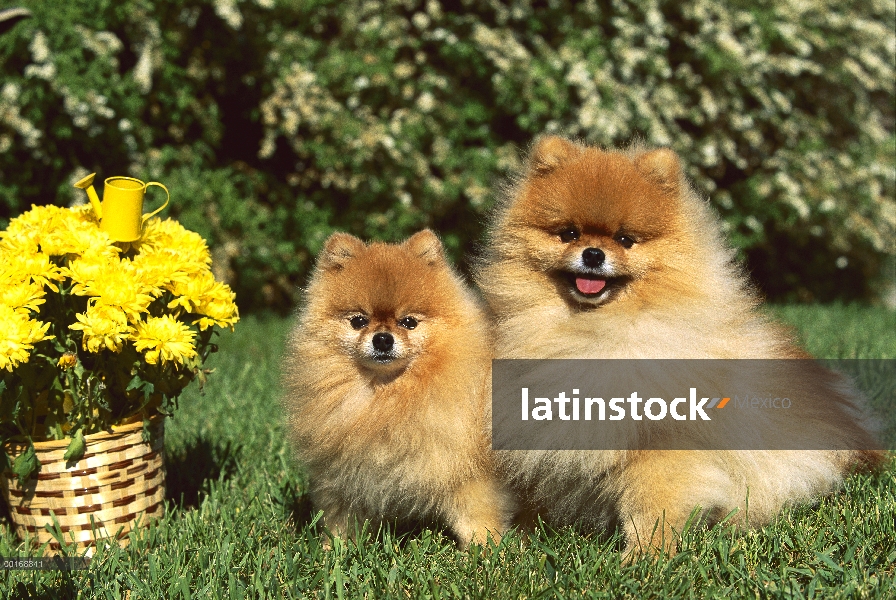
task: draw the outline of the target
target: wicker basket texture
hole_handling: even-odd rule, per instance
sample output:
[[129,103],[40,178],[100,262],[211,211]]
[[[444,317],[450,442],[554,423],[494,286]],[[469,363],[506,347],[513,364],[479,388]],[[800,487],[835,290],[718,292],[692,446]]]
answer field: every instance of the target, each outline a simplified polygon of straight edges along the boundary
[[[9,472],[0,477],[4,499],[9,507],[13,523],[20,538],[30,537],[37,546],[47,543],[47,551],[59,550],[60,544],[44,526],[52,525],[54,514],[67,544],[73,539],[81,549],[94,545],[97,540],[112,538],[126,544],[126,535],[138,521],[143,524],[163,515],[165,498],[163,448],[163,421],[153,420],[152,443],[143,441],[143,421],[113,428],[113,433],[103,432],[85,436],[86,448],[84,456],[76,463],[68,463],[63,459],[69,440],[36,442],[35,448],[42,465],[39,474],[21,486]],[[7,447],[8,454],[14,458],[24,450],[23,446],[12,444]]]

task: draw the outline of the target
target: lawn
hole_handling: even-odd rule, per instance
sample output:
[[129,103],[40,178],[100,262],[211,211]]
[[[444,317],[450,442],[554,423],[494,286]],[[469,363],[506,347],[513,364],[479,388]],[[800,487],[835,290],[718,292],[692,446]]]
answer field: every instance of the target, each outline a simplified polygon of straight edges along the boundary
[[[583,534],[570,529],[540,531],[527,539],[512,533],[499,545],[459,552],[444,530],[417,530],[398,535],[388,530],[367,532],[358,543],[336,543],[331,551],[322,550],[315,513],[302,496],[304,482],[301,468],[291,460],[278,403],[278,371],[288,320],[273,317],[244,319],[233,334],[224,334],[211,366],[215,368],[203,393],[191,388],[182,398],[180,411],[165,425],[169,500],[166,517],[132,537],[128,549],[99,549],[89,570],[72,573],[0,571],[0,597],[170,598],[389,597],[553,598],[558,597],[759,597],[892,598],[896,584],[896,459],[883,474],[851,478],[843,492],[811,506],[786,511],[773,525],[757,531],[736,531],[725,525],[685,532],[682,551],[673,558],[648,558],[623,566],[616,537]],[[796,327],[806,347],[817,356],[829,358],[896,358],[896,312],[856,307],[790,307],[774,308],[776,314]],[[22,555],[26,552],[11,533],[5,515],[0,518],[0,556]]]

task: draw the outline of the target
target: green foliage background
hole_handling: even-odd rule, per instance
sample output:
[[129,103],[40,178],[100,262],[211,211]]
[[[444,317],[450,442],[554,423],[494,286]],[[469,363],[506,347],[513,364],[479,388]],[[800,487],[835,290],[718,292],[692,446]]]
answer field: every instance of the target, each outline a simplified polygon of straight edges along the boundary
[[729,235],[766,293],[775,300],[876,299],[894,285],[896,214],[896,7],[891,0],[780,0],[590,1],[354,0],[80,0],[68,2],[22,1],[35,15],[0,38],[0,226],[33,204],[81,201],[71,183],[93,170],[101,177],[124,174],[164,182],[174,194],[168,213],[210,240],[219,273],[235,287],[241,308],[289,307],[323,240],[334,230],[347,230],[365,238],[398,239],[426,226],[439,230],[455,259],[471,253],[499,182],[518,165],[520,152],[541,132],[561,133],[603,145],[622,145],[638,135],[650,144],[670,146],[682,155],[690,177],[722,214]]

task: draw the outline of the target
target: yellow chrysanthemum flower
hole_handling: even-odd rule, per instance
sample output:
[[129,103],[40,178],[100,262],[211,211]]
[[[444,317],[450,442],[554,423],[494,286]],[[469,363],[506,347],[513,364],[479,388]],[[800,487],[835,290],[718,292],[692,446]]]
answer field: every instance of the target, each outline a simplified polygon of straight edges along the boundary
[[91,204],[85,202],[85,204],[74,206],[67,210],[67,219],[77,221],[82,223],[91,224],[96,227],[98,227],[98,220]]
[[232,331],[234,326],[239,320],[239,315],[237,305],[232,301],[212,301],[201,304],[196,312],[202,316],[192,324],[196,325],[203,331],[212,326],[229,327]]
[[[119,351],[131,340],[149,364],[185,364],[197,356],[195,329],[177,319],[183,310],[193,314],[195,326],[204,331],[213,326],[233,328],[239,317],[232,290],[226,285],[216,281],[210,271],[211,257],[205,239],[172,220],[152,218],[145,224],[143,237],[131,246],[137,251],[132,260],[119,258],[121,251],[98,226],[92,207],[85,205],[69,209],[53,206],[36,207],[12,221],[6,231],[0,233],[0,366],[11,371],[16,365],[27,361],[36,342],[51,337],[46,335],[50,324],[31,320],[30,315],[46,308],[47,287],[58,293],[56,282],[71,278],[73,295],[90,297],[85,312],[74,315],[77,321],[68,327],[83,334],[82,346],[90,352]],[[164,291],[171,292],[175,299],[167,306],[175,314],[156,317],[147,316],[149,304]],[[67,354],[58,360],[60,368],[71,368],[78,362],[74,354]]]
[[57,293],[59,288],[52,282],[62,280],[64,277],[59,267],[54,264],[47,255],[39,253],[4,253],[3,260],[4,264],[0,265],[0,279],[7,278],[33,282],[42,286],[46,285]]
[[139,242],[141,252],[147,247],[162,249],[167,249],[176,253],[183,261],[189,273],[198,272],[211,264],[211,255],[205,240],[197,233],[187,230],[176,221],[169,219],[162,220],[157,218],[150,218],[144,225],[143,234]]
[[25,230],[35,228],[41,230],[47,230],[52,227],[52,223],[60,218],[66,218],[69,209],[64,208],[53,205],[46,205],[42,206],[32,205],[30,210],[11,220],[6,232],[15,235]]
[[82,255],[78,258],[69,262],[67,267],[62,267],[61,271],[64,276],[70,278],[75,285],[71,292],[76,295],[88,295],[86,285],[94,281],[108,270],[114,268],[114,265],[119,263],[118,260],[102,253],[91,250]]
[[39,306],[45,302],[45,292],[42,285],[35,283],[28,283],[8,278],[0,279],[0,303],[8,306],[19,312],[26,314],[32,311],[39,312]]
[[96,303],[101,305],[119,308],[124,311],[131,323],[138,321],[154,298],[150,294],[153,290],[142,282],[133,264],[128,260],[110,260],[93,256],[88,258],[83,257],[73,262],[65,272],[76,282],[71,292],[76,295],[93,296]]
[[10,235],[7,231],[0,234],[0,259],[4,263],[9,260],[4,257],[20,254],[32,254],[38,251],[37,234]]
[[217,283],[214,287],[211,294],[205,295],[193,312],[203,316],[193,323],[203,331],[212,326],[229,327],[232,331],[234,326],[239,320],[238,309],[234,301],[235,295],[227,284]]
[[212,273],[207,269],[195,275],[185,282],[177,282],[167,287],[176,297],[168,304],[169,308],[181,307],[190,312],[197,312],[200,305],[212,299],[219,299],[230,298],[229,291],[222,283],[216,281]]
[[32,254],[36,252],[41,241],[62,227],[68,210],[55,206],[32,206],[31,210],[12,220],[7,228],[0,236],[0,249],[14,253]]
[[153,290],[154,295],[159,295],[163,289],[176,283],[184,284],[189,281],[192,268],[179,254],[172,250],[165,248],[144,247],[138,255],[134,257],[132,263],[136,269],[137,275],[144,286]]
[[175,362],[182,365],[185,360],[196,356],[196,350],[193,343],[196,333],[187,326],[168,314],[161,317],[149,317],[144,321],[136,323],[135,330],[131,337],[137,350],[145,353],[145,359],[147,363],[152,364]]
[[63,208],[53,205],[48,205],[42,206],[32,205],[30,210],[11,220],[6,230],[8,234],[15,236],[31,230],[48,231],[57,224],[59,219],[65,217],[61,213],[67,213],[68,209]]
[[11,256],[19,254],[32,254],[38,251],[38,244],[37,239],[40,233],[35,230],[30,229],[14,233],[7,231],[0,233],[0,257]]
[[113,243],[108,234],[100,230],[95,223],[79,216],[71,211],[65,211],[67,217],[60,220],[60,224],[38,240],[42,252],[52,256],[63,255],[79,255],[89,252],[114,257],[121,251]]
[[28,362],[34,344],[40,341],[54,337],[46,335],[50,324],[32,320],[26,315],[4,304],[0,304],[0,368],[5,369],[11,372],[18,364]]
[[124,343],[132,332],[133,328],[129,326],[127,316],[120,308],[90,302],[85,313],[79,313],[75,315],[78,322],[69,325],[69,329],[83,331],[83,338],[82,345],[84,349],[96,353],[104,349],[117,353],[121,351]]
[[234,302],[235,295],[229,286],[215,280],[213,274],[206,269],[185,282],[178,282],[168,288],[176,297],[168,304],[169,308],[182,308],[189,312],[202,316],[192,323],[203,330],[215,325],[233,328],[234,324],[239,321],[238,310]]

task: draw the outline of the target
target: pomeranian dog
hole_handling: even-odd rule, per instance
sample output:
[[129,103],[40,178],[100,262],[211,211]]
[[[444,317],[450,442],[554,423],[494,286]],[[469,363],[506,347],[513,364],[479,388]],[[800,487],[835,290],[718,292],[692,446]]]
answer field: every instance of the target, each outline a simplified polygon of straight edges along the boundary
[[[808,358],[783,328],[759,313],[759,298],[723,240],[721,225],[709,205],[688,186],[677,155],[669,149],[605,151],[550,135],[535,142],[524,172],[509,188],[492,221],[486,248],[477,266],[476,280],[495,317],[497,358],[654,359],[771,359]],[[675,532],[681,533],[693,510],[707,521],[718,520],[735,510],[753,526],[769,522],[786,505],[808,502],[835,489],[852,470],[878,463],[883,457],[870,437],[843,381],[817,367],[806,367],[799,385],[821,400],[790,420],[770,421],[768,435],[790,436],[796,427],[820,426],[833,440],[830,450],[590,450],[517,450],[497,452],[507,477],[532,515],[537,512],[553,523],[622,528],[628,551],[675,550]]]
[[369,243],[339,232],[327,239],[307,288],[306,301],[290,339],[284,367],[287,409],[292,437],[301,459],[309,472],[311,501],[324,513],[325,524],[337,537],[354,536],[356,524],[366,519],[374,523],[435,521],[448,526],[461,546],[500,539],[513,513],[512,496],[496,477],[487,426],[492,348],[488,325],[476,299],[447,262],[440,240],[430,230],[421,231],[402,244]]

